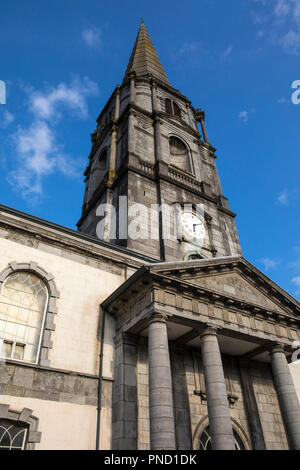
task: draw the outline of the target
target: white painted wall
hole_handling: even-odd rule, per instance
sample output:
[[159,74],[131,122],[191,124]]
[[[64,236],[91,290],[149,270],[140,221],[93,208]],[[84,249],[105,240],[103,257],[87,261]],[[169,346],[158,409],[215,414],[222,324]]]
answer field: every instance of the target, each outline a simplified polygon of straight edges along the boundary
[[[99,345],[98,332],[99,310],[99,304],[125,280],[122,276],[98,269],[48,252],[25,246],[9,240],[1,239],[0,262],[0,272],[6,268],[9,262],[15,261],[19,263],[33,261],[46,271],[53,274],[57,288],[60,293],[60,297],[57,301],[58,313],[55,317],[56,330],[52,333],[53,347],[50,351],[49,356],[51,367],[98,375]],[[113,330],[109,335],[108,349],[111,357]],[[111,365],[106,364],[106,374],[110,375],[107,369],[111,370]],[[113,328],[113,324],[111,320],[108,324],[109,331]]]
[[34,447],[38,450],[94,450],[96,439],[96,407],[42,400],[32,398],[18,397],[0,395],[0,403],[5,404],[9,404],[11,409],[15,411],[21,411],[25,407],[33,410],[33,415],[39,419],[38,431],[42,433],[41,442]]

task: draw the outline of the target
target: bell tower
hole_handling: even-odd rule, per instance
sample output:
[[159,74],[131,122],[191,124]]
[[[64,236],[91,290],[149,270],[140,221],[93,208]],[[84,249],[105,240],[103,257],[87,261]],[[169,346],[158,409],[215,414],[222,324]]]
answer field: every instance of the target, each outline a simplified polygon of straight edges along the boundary
[[[81,218],[78,224],[78,230],[159,260],[166,261],[241,255],[241,250],[235,223],[235,215],[229,208],[227,198],[223,195],[215,163],[215,149],[209,141],[205,125],[205,113],[200,109],[195,109],[189,99],[171,86],[143,22],[142,21],[122,84],[117,86],[97,120],[97,127],[92,136],[92,147],[85,175],[85,191]],[[177,224],[181,227],[179,237]]]

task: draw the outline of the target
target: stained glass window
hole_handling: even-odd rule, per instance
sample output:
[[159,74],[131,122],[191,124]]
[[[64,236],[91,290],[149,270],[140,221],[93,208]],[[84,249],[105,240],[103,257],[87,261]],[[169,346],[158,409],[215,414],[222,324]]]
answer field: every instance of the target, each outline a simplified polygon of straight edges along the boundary
[[35,275],[27,272],[16,272],[8,277],[3,286],[0,298],[0,356],[2,357],[31,362],[37,362],[38,355],[44,319],[48,298],[48,293],[47,288],[43,281]]
[[27,427],[26,427],[20,423],[15,423],[14,421],[4,420],[0,420],[0,450],[24,450],[25,448],[27,432]]

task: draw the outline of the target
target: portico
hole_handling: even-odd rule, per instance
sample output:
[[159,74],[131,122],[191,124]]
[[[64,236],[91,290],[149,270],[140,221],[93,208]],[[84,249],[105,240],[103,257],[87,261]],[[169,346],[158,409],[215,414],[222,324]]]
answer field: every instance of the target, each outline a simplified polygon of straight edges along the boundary
[[[148,409],[149,429],[148,449],[175,449],[179,447],[177,426],[190,426],[191,442],[202,420],[208,420],[212,449],[227,450],[236,448],[234,435],[241,433],[245,448],[272,448],[272,439],[286,439],[290,448],[299,449],[299,404],[287,363],[291,344],[298,336],[300,305],[242,258],[224,258],[220,259],[158,264],[143,267],[136,273],[103,304],[107,312],[116,317],[119,342],[125,337],[134,343],[135,357],[131,356],[131,376],[135,377],[132,384],[130,401],[122,402],[124,422],[123,430],[130,427],[129,409],[135,408],[137,416],[142,413],[141,424],[146,425]],[[193,369],[193,379],[187,375],[188,366],[178,379],[174,358],[178,353],[200,359],[199,365]],[[258,369],[262,367],[269,371],[269,393],[262,394],[254,380],[249,371],[253,367]],[[139,349],[142,342],[145,347],[144,372],[147,368],[147,379],[143,376],[148,389],[143,399],[139,399],[140,392],[146,388],[139,384]],[[228,376],[224,362],[235,361],[239,370],[240,394],[239,387]],[[187,409],[182,409],[176,388],[186,388]],[[141,431],[138,425],[131,444],[137,449]],[[193,410],[202,407],[199,423],[194,423]],[[269,400],[279,412],[273,418],[268,411]],[[277,422],[278,434],[272,437],[271,421]],[[115,445],[122,449],[120,438],[115,437]],[[120,385],[119,377],[115,377],[115,381]],[[197,371],[197,367],[202,369],[202,375]],[[217,291],[219,284],[224,289]]]

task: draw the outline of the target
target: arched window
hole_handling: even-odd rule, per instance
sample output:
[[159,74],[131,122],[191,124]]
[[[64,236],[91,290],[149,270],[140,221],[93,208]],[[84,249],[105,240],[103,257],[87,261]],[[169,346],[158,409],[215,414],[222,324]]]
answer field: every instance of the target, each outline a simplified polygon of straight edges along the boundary
[[[200,438],[199,445],[199,450],[212,450],[212,446],[210,429],[208,425],[204,430]],[[245,450],[245,447],[242,440],[236,431],[233,428],[233,433],[235,444],[235,449],[238,450]]]
[[175,102],[170,100],[171,99],[166,98],[165,101],[165,109],[166,113],[175,115],[176,116],[181,117],[181,111],[179,106]]
[[36,363],[38,358],[41,341],[45,315],[48,302],[48,290],[44,282],[37,276],[29,272],[19,271],[8,276],[4,283],[0,298],[0,356],[5,358],[19,360]]
[[26,440],[27,436],[28,426],[24,425],[24,424],[8,420],[2,419],[0,421],[0,450],[24,450],[26,445]]
[[185,171],[190,172],[191,172],[191,167],[188,148],[186,146],[179,138],[171,136],[169,141],[171,161],[171,164]]

